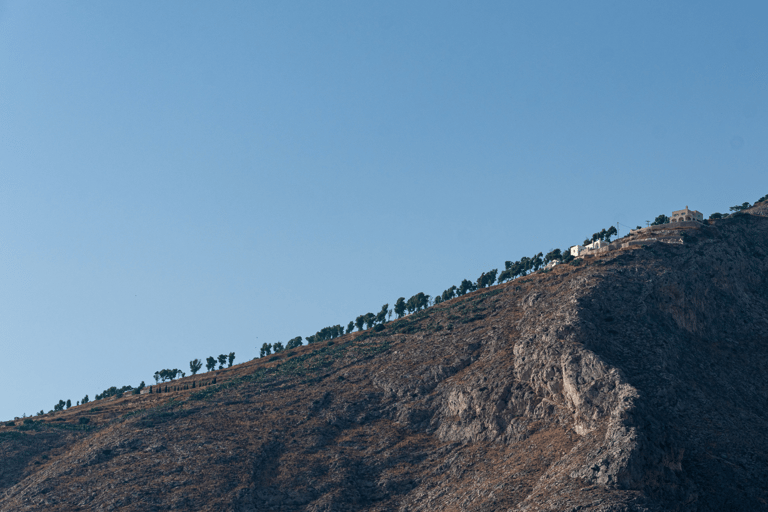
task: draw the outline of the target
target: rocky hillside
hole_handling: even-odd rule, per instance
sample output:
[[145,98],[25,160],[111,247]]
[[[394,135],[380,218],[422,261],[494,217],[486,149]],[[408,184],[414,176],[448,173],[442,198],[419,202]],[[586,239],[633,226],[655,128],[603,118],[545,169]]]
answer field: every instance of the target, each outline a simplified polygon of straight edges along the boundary
[[102,400],[38,419],[0,427],[0,510],[127,510],[326,511],[349,510],[679,511],[768,510],[768,235],[768,217],[747,213],[673,233],[683,244],[656,242],[613,251],[472,293],[389,323],[380,332],[364,331],[225,369],[172,382],[163,392]]

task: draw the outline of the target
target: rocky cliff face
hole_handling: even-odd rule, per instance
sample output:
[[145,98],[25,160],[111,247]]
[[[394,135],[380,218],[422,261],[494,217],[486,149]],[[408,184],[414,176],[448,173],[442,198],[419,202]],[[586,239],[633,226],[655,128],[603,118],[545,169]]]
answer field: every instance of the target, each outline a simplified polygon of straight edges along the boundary
[[[696,230],[681,230],[682,245],[656,243],[553,269],[467,295],[386,325],[383,331],[347,336],[219,372],[217,385],[160,394],[134,396],[77,407],[35,424],[0,429],[0,510],[381,510],[517,510],[521,511],[768,510],[768,280],[768,218],[745,214]],[[192,376],[175,385],[191,387]]]

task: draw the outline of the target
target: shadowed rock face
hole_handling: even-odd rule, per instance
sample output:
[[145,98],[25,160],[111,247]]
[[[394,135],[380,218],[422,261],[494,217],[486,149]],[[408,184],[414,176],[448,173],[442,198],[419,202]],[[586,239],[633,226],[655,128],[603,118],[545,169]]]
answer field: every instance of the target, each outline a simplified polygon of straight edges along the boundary
[[[523,511],[762,510],[768,509],[768,384],[768,219],[746,214],[683,233],[684,245],[659,244],[613,253],[578,266],[560,265],[553,270],[478,291],[391,323],[382,332],[347,336],[217,372],[218,384],[169,393],[133,396],[76,407],[19,431],[17,427],[0,428],[0,510],[309,510],[518,510]],[[185,388],[201,376],[186,378],[174,384]],[[83,416],[92,418],[86,429],[77,422]]]

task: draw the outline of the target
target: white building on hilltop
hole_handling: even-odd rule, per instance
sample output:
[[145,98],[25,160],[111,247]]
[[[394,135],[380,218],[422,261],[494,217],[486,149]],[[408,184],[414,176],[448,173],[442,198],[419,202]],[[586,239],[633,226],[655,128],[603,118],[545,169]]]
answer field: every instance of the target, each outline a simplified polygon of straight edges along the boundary
[[599,249],[605,247],[609,246],[609,242],[601,240],[597,240],[585,246],[577,245],[570,248],[570,252],[573,257],[577,257],[587,252]]
[[687,205],[684,210],[674,211],[672,212],[672,216],[670,219],[670,223],[680,222],[687,221],[696,221],[703,222],[704,218],[703,214],[701,212],[694,210],[689,210]]
[[570,248],[570,252],[571,256],[576,257],[577,257],[586,252],[586,248],[580,245],[576,245]]
[[589,244],[585,247],[588,250],[596,250],[605,247],[607,247],[610,243],[602,240],[596,240]]

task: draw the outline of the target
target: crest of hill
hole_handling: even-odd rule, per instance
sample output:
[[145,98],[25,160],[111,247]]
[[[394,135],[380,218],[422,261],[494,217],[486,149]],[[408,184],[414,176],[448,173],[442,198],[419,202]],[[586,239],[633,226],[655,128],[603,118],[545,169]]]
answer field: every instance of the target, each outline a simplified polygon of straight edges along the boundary
[[768,204],[764,201],[741,213],[694,229],[664,227],[678,243],[655,241],[613,250],[465,295],[384,325],[383,330],[358,332],[224,369],[170,382],[149,394],[116,396],[33,420],[0,426],[0,510],[291,510],[639,510],[764,510],[768,504],[768,385]]

